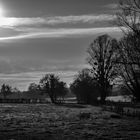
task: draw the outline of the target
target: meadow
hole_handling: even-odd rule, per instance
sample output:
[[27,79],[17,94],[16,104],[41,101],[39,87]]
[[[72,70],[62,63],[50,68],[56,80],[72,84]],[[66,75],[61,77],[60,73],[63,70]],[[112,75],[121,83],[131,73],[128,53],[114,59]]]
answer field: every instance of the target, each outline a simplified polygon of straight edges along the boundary
[[135,118],[124,116],[120,116],[117,114],[112,112],[106,111],[101,107],[97,106],[85,105],[81,105],[74,103],[69,103],[57,105],[49,103],[47,104],[0,104],[0,140],[25,140],[23,139],[30,140],[91,140],[95,139],[104,140],[119,140],[117,139],[126,140],[135,140],[140,139],[140,122],[139,118]]

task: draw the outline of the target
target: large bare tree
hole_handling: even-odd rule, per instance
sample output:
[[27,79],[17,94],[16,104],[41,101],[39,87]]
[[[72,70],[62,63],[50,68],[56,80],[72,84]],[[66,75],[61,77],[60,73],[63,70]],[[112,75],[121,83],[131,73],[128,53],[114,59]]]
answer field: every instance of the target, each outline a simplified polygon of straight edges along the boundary
[[94,76],[97,80],[99,84],[101,91],[101,101],[104,102],[106,97],[108,93],[108,89],[111,83],[117,75],[117,72],[115,64],[117,56],[118,55],[116,51],[117,51],[117,46],[118,44],[116,39],[114,39],[107,35],[103,35],[98,37],[90,44],[90,46],[87,51],[89,55],[87,61],[88,59],[88,63],[92,66],[92,71],[93,69]]
[[119,62],[121,66],[120,73],[123,79],[125,84],[137,100],[140,101],[140,96],[139,92],[140,88],[140,0],[121,0],[119,6],[120,4],[120,11],[117,15],[118,19],[118,21],[117,21],[122,28],[123,26],[124,32],[124,37],[121,39],[119,47],[120,58],[121,61]]
[[119,49],[121,59],[120,59],[121,61],[119,62],[121,66],[120,73],[126,86],[134,96],[137,100],[138,101],[140,101],[140,93],[139,95],[140,87],[140,50],[139,52],[140,46],[140,39],[136,34],[130,33],[128,35],[122,38],[120,42]]

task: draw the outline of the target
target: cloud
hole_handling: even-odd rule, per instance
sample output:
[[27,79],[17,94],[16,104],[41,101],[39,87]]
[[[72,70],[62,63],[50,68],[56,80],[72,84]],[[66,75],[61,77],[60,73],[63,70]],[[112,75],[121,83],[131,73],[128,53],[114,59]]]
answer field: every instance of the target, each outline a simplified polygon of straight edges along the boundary
[[[0,18],[0,30],[2,31],[0,34],[0,41],[11,40],[31,38],[49,38],[68,37],[77,36],[90,35],[98,33],[107,32],[119,30],[115,28],[117,27],[110,27],[102,28],[104,25],[107,26],[109,21],[111,22],[111,21],[115,20],[116,17],[114,15],[104,14],[94,15],[96,14],[91,14],[89,15],[80,15],[74,16],[76,15],[62,16],[42,17],[26,18],[6,17]],[[97,25],[98,21],[100,23]],[[83,25],[85,27],[80,27]],[[57,26],[59,25],[60,27]],[[99,26],[98,28],[96,27]]]
[[118,8],[118,4],[116,3],[110,3],[112,4],[108,4],[103,7],[107,8],[112,9],[117,9]]
[[111,21],[115,19],[116,17],[113,15],[105,14],[95,15],[89,14],[91,15],[80,15],[74,16],[76,15],[62,16],[45,17],[26,18],[22,18],[10,17],[6,17],[0,18],[1,21],[0,24],[1,27],[5,28],[9,27],[10,28],[17,26],[25,26],[25,25],[27,26],[48,25],[66,24],[71,24],[82,23],[86,23],[91,24],[96,22],[107,21]]
[[113,15],[103,14],[101,15],[87,15],[73,16],[65,16],[61,17],[63,16],[52,17],[45,21],[47,21],[46,23],[51,24],[55,24],[70,23],[76,23],[78,22],[82,23],[80,22],[87,23],[91,23],[103,21],[109,21],[114,19],[115,17]]
[[50,29],[38,29],[30,28],[30,31],[29,31],[25,29],[25,32],[15,36],[6,37],[2,37],[1,36],[0,41],[15,40],[20,39],[37,38],[62,38],[67,37],[65,38],[70,37],[78,37],[90,35],[94,35],[102,33],[106,34],[105,33],[121,32],[120,28],[116,27],[105,27],[103,28],[66,28]]

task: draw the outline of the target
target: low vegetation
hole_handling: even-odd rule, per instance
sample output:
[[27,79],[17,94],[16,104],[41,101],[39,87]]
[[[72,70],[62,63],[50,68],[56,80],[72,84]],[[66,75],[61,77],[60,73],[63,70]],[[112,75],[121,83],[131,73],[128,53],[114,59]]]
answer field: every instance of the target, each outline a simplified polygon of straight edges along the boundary
[[3,140],[15,139],[16,140],[21,139],[19,140],[24,140],[28,139],[33,140],[72,140],[70,139],[76,140],[95,139],[99,140],[102,139],[106,140],[119,139],[132,139],[132,140],[140,138],[140,132],[139,134],[140,126],[140,121],[136,118],[132,120],[132,118],[128,118],[120,116],[115,113],[108,112],[99,107],[85,105],[65,106],[60,106],[53,104],[0,104],[0,125],[1,123],[0,132],[0,139]]

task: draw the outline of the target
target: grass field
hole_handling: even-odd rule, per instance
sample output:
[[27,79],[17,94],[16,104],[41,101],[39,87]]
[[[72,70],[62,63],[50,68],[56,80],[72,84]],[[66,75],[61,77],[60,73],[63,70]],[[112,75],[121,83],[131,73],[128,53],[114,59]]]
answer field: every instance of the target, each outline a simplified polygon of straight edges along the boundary
[[[0,104],[0,140],[58,140],[86,140],[90,139],[92,140],[96,139],[103,140],[101,139],[112,140],[118,139],[125,140],[140,140],[140,120],[136,118],[126,117],[117,118],[113,118],[114,113],[108,112],[101,109],[103,108],[86,105],[68,104],[64,105],[42,104]],[[90,114],[85,117],[81,117],[81,114]]]

